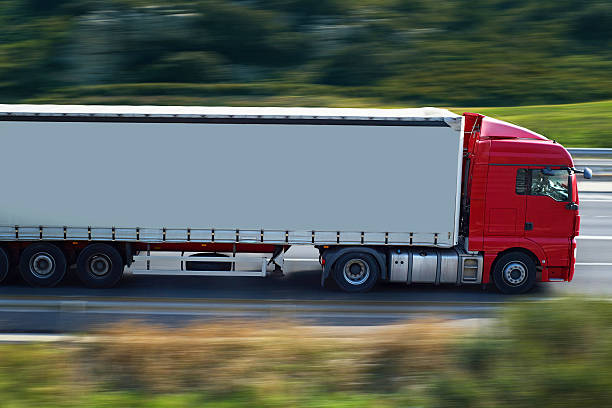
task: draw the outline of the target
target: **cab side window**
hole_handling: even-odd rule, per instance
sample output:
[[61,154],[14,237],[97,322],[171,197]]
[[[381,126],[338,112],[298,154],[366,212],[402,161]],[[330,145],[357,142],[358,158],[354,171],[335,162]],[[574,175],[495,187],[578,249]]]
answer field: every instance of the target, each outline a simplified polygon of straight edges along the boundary
[[517,171],[516,184],[516,193],[520,195],[527,195],[529,192],[529,178],[528,169],[518,169]]
[[568,170],[548,170],[545,175],[544,169],[517,169],[516,186],[516,193],[520,195],[545,196],[549,197],[556,201],[565,202],[569,201],[568,174]]

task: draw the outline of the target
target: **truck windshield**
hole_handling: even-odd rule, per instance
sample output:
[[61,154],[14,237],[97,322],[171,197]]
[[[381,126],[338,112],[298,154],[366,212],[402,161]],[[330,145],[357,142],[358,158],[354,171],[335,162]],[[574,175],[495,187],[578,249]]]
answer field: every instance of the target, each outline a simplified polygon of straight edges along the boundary
[[539,169],[531,170],[531,176],[530,195],[543,196],[547,196],[557,201],[563,202],[568,201],[569,197],[568,181],[569,181],[567,170],[550,170],[551,175],[546,175]]

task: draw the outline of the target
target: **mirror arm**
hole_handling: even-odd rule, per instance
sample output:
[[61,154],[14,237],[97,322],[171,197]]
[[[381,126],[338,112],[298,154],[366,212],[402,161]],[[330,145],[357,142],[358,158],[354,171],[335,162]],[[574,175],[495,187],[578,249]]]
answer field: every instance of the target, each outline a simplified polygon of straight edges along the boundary
[[574,203],[575,202],[571,202],[567,204],[566,207],[569,210],[573,210],[575,211],[579,209],[579,208],[578,204]]
[[580,170],[576,168],[569,169],[575,173],[583,174],[584,178],[587,179],[591,179],[593,175],[592,171],[590,168],[586,167],[582,170]]

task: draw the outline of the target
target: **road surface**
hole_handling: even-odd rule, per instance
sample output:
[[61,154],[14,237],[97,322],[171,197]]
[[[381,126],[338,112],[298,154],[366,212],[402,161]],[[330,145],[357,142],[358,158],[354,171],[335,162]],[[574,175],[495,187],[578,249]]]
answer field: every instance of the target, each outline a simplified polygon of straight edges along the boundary
[[[605,181],[581,183],[581,237],[579,241],[576,272],[573,283],[554,283],[540,284],[529,294],[516,297],[503,295],[490,288],[484,290],[479,286],[448,286],[381,284],[370,293],[360,294],[347,294],[334,289],[321,289],[320,284],[320,271],[317,262],[293,262],[285,278],[185,277],[159,276],[127,276],[116,289],[105,290],[87,289],[70,280],[55,288],[33,288],[17,283],[0,287],[0,332],[67,332],[85,329],[96,325],[129,318],[171,325],[179,325],[204,319],[241,319],[264,318],[295,319],[316,324],[351,325],[387,324],[405,319],[435,314],[455,318],[491,316],[504,303],[520,300],[531,301],[569,295],[585,294],[608,298],[612,296],[612,183]],[[286,257],[311,258],[315,253],[311,247],[295,247]]]

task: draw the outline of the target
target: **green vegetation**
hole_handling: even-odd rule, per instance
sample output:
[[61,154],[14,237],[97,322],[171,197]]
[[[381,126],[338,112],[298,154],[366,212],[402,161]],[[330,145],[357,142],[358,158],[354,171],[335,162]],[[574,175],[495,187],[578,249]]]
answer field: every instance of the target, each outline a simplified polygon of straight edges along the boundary
[[[290,99],[304,89],[324,90],[323,94],[351,102],[355,98],[375,101],[384,105],[501,106],[572,103],[612,98],[612,4],[598,0],[585,0],[578,6],[571,0],[514,1],[502,0],[169,0],[5,0],[0,3],[0,94],[4,102],[54,95],[58,88],[79,89],[93,85],[165,83],[170,84],[233,84],[246,89],[267,85],[278,90],[292,88],[296,93],[275,92],[273,96]],[[203,88],[194,87],[190,94],[200,91],[199,97],[209,97]],[[177,99],[159,98],[158,103],[173,102]]]
[[542,105],[518,107],[472,108],[451,109],[459,114],[467,111],[471,111],[480,113],[518,124],[532,130],[542,134],[550,139],[554,139],[568,147],[612,147],[612,100],[578,104],[556,105]]
[[278,407],[550,407],[608,406],[612,395],[612,304],[603,301],[567,300],[514,305],[506,310],[497,321],[486,324],[478,330],[464,329],[444,321],[426,321],[372,330],[358,330],[293,326],[287,323],[218,323],[173,330],[136,324],[124,324],[112,327],[80,341],[48,345],[0,345],[0,400],[3,407],[232,407],[245,406]]
[[612,147],[607,125],[612,116],[609,102],[591,102],[612,100],[612,4],[599,0],[585,0],[578,5],[570,0],[515,1],[501,0],[191,0],[3,0],[0,6],[0,102],[135,104],[370,107],[449,106],[482,106],[479,111],[526,126],[569,146]]
[[[85,86],[59,89],[47,95],[24,100],[29,103],[54,103],[67,104],[77,102],[87,104],[164,104],[214,106],[305,106],[405,108],[401,104],[386,104],[378,99],[352,96],[338,97],[333,94],[333,87],[322,85],[302,85],[257,83],[247,84],[154,84],[130,84]],[[609,127],[612,122],[612,100],[595,102],[560,105],[544,105],[509,107],[489,107],[449,108],[459,115],[467,111],[480,113],[518,124],[557,141],[567,147],[612,147],[612,132]]]

